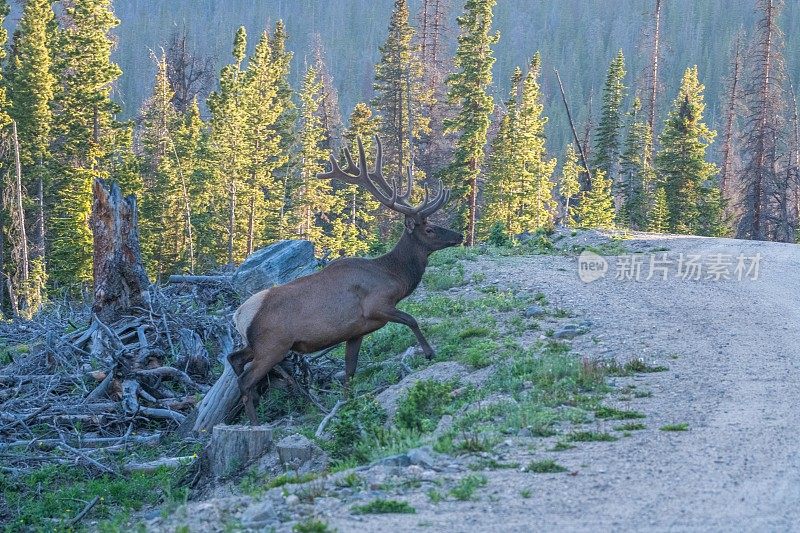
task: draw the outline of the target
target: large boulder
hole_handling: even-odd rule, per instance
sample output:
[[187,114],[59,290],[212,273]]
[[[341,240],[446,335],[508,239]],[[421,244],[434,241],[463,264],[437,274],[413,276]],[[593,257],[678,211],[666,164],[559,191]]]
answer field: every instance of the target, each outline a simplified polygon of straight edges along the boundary
[[245,298],[263,289],[289,282],[299,277],[313,273],[319,264],[314,255],[314,245],[308,240],[282,240],[258,250],[249,256],[239,267],[234,274],[232,281],[234,288]]

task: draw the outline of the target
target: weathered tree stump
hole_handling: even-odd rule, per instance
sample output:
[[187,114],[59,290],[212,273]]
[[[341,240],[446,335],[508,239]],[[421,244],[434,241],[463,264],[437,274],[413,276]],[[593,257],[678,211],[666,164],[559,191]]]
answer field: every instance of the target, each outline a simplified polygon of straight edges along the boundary
[[226,477],[236,472],[252,461],[262,456],[272,446],[272,428],[268,426],[260,426],[218,425],[213,428],[210,451],[212,474],[216,477]]
[[206,432],[229,417],[234,410],[241,397],[237,376],[225,357],[223,373],[199,404],[193,426],[192,431],[199,433]]
[[107,323],[114,320],[121,313],[135,306],[147,306],[150,299],[150,284],[142,262],[138,231],[138,217],[136,200],[134,196],[123,197],[119,185],[115,182],[108,186],[100,180],[95,180],[93,186],[94,198],[90,220],[90,224],[93,234],[94,311],[100,319]]

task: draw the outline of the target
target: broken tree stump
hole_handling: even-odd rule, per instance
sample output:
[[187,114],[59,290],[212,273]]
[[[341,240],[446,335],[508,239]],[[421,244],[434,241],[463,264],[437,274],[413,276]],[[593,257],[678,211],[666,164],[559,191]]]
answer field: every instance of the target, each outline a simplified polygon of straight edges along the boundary
[[128,309],[138,306],[148,307],[150,299],[150,283],[143,266],[138,231],[138,217],[136,200],[133,195],[123,197],[119,186],[115,181],[109,185],[100,180],[95,180],[93,184],[93,193],[94,197],[90,222],[93,238],[94,311],[100,319],[107,323],[111,322]]
[[217,425],[213,429],[210,450],[212,474],[218,478],[226,477],[235,473],[254,460],[260,457],[269,450],[272,444],[272,428],[268,426]]

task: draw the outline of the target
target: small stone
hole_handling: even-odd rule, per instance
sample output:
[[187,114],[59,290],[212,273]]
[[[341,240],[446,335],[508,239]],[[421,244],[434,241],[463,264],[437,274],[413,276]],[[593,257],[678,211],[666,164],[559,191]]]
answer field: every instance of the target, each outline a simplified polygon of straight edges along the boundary
[[527,438],[532,437],[532,433],[530,429],[528,428],[523,428],[518,431],[517,436],[520,437]]
[[544,315],[546,312],[544,308],[538,305],[530,305],[524,312],[524,317],[529,318],[536,317]]
[[578,325],[574,324],[566,324],[554,333],[554,338],[559,339],[572,339],[577,336],[585,333],[586,331],[582,329],[579,329]]
[[[242,515],[241,519],[242,525],[253,527],[263,526],[278,520],[277,514],[271,501],[267,500],[257,502],[257,503],[246,509]],[[299,499],[296,495],[290,495],[295,498]],[[288,502],[288,496],[286,500]]]
[[425,446],[427,447],[416,448],[408,451],[406,455],[412,465],[418,465],[422,467],[429,468],[433,467],[436,461],[433,455],[432,448]]
[[386,457],[378,461],[377,464],[388,466],[394,466],[405,467],[411,465],[411,461],[408,455],[404,454],[399,454]]
[[527,380],[523,382],[523,388],[526,390],[532,389],[533,387],[533,382],[528,380]]
[[290,507],[299,504],[300,500],[298,496],[294,494],[290,494],[285,497],[285,504]]
[[417,464],[413,464],[406,469],[406,473],[410,476],[415,477],[420,477],[425,470],[420,466],[419,467]]

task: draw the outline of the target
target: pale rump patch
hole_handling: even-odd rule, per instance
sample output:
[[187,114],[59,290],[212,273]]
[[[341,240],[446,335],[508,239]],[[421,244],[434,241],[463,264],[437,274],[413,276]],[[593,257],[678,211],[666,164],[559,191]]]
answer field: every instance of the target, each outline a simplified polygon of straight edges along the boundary
[[253,319],[260,309],[264,299],[269,291],[269,289],[265,289],[253,295],[244,302],[235,312],[233,318],[237,330],[247,346],[248,343],[247,336],[247,330]]

